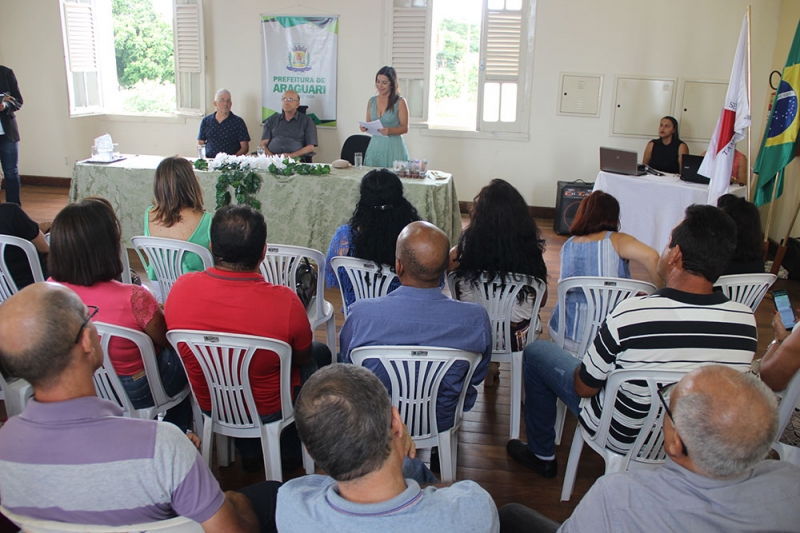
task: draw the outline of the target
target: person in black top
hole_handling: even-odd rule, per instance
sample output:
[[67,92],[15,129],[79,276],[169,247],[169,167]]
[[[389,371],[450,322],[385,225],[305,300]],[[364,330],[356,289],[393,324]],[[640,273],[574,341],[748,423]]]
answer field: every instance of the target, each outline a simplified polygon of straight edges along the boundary
[[646,147],[643,159],[643,163],[656,170],[668,173],[679,174],[681,169],[682,156],[689,153],[688,146],[680,140],[677,121],[674,117],[666,116],[661,119],[659,127],[659,138],[651,140]]
[[18,172],[18,143],[20,139],[15,114],[22,106],[23,101],[15,75],[10,68],[0,65],[0,162],[3,171],[6,191],[6,202],[13,202],[21,205],[20,194],[20,182]]
[[[49,251],[49,247],[39,225],[28,217],[19,205],[12,203],[0,203],[0,235],[8,235],[25,239],[32,242],[39,254],[39,259],[45,279],[47,278],[47,264],[44,259]],[[4,257],[6,265],[16,285],[18,290],[34,282],[33,275],[30,269],[27,256],[21,249],[15,246],[8,246],[5,250]]]

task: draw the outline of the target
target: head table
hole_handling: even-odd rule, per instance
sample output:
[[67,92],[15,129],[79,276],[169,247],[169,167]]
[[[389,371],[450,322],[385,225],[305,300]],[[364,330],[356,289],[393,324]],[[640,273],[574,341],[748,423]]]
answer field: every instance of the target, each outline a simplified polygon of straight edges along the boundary
[[[325,252],[336,229],[350,218],[358,199],[361,179],[371,168],[351,168],[345,169],[331,169],[331,174],[318,176],[310,175],[277,176],[264,172],[260,172],[263,181],[256,195],[268,225],[268,242],[308,247]],[[156,167],[163,158],[159,156],[135,155],[114,163],[97,164],[86,161],[75,163],[70,193],[71,202],[91,196],[101,196],[110,201],[121,221],[123,242],[130,247],[130,237],[143,234],[144,211],[152,204],[153,179]],[[421,217],[442,229],[454,245],[460,235],[461,223],[458,200],[452,176],[438,172],[446,179],[402,179],[406,198],[417,208]],[[220,172],[195,170],[196,175],[203,191],[206,211],[213,212],[215,204],[215,188]]]

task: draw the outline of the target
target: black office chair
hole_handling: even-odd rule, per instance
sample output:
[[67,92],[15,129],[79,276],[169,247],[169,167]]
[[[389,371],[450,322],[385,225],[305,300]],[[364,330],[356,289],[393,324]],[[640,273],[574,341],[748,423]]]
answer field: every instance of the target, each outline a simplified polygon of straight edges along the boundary
[[341,159],[344,159],[355,165],[354,154],[357,152],[365,153],[371,140],[371,135],[365,135],[355,134],[357,135],[352,135],[347,138],[341,150]]

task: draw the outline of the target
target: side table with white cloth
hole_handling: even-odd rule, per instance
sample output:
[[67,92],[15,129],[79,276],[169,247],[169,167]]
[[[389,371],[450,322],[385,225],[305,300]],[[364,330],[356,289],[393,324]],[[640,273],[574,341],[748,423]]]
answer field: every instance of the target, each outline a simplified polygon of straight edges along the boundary
[[[351,168],[345,169],[332,168],[330,174],[321,176],[309,175],[277,176],[264,172],[259,173],[263,181],[256,197],[262,204],[261,210],[268,224],[268,242],[308,247],[325,252],[336,229],[350,219],[358,199],[361,179],[372,168]],[[91,196],[101,196],[110,201],[121,222],[123,243],[130,248],[130,237],[143,234],[144,211],[152,204],[154,172],[163,157],[138,154],[110,164],[79,162],[74,167],[70,193],[71,202]],[[435,172],[441,179],[402,179],[405,197],[417,208],[421,217],[442,229],[453,243],[457,242],[461,229],[459,205],[452,175],[441,172]],[[194,171],[203,191],[206,211],[214,213],[216,185],[220,171]]]
[[[603,191],[615,197],[620,205],[620,231],[631,235],[660,253],[669,243],[671,231],[684,218],[685,210],[691,204],[706,204],[708,196],[708,185],[681,181],[679,177],[674,175],[658,176],[633,176],[610,173],[601,171],[596,178],[594,189]],[[746,188],[741,186],[731,186],[729,192],[737,196],[745,197]]]

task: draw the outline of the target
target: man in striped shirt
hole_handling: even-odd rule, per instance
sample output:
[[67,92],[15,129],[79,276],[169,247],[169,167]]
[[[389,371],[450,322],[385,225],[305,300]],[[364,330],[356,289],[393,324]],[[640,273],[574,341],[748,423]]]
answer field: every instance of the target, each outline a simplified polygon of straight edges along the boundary
[[91,321],[92,314],[72,290],[53,283],[34,283],[5,301],[0,308],[0,361],[5,371],[31,382],[35,394],[20,415],[11,418],[0,430],[0,498],[7,509],[24,516],[61,522],[117,526],[164,520],[180,515],[200,523],[206,533],[253,533],[259,530],[259,521],[248,495],[231,491],[224,493],[193,444],[175,425],[158,421],[124,418],[116,404],[96,397],[92,373],[103,363],[103,354],[96,329]]
[[[693,205],[687,208],[684,220],[673,230],[670,242],[660,257],[657,273],[665,279],[666,287],[650,296],[629,299],[621,303],[610,313],[583,359],[578,359],[549,341],[535,341],[524,350],[524,376],[526,391],[525,416],[528,444],[515,439],[508,442],[507,451],[512,458],[545,477],[556,476],[555,443],[556,398],[561,399],[591,434],[596,430],[604,405],[604,385],[614,369],[657,369],[690,371],[706,364],[719,363],[744,372],[748,369],[757,347],[757,331],[754,317],[749,307],[729,300],[720,292],[713,292],[713,284],[725,269],[735,249],[736,231],[733,220],[717,208],[704,205]],[[628,386],[619,391],[610,433],[610,449],[624,454],[635,440],[651,399],[637,395],[636,387]]]

